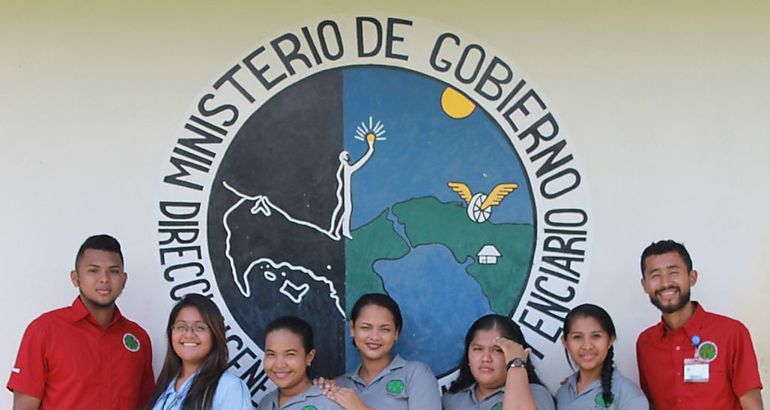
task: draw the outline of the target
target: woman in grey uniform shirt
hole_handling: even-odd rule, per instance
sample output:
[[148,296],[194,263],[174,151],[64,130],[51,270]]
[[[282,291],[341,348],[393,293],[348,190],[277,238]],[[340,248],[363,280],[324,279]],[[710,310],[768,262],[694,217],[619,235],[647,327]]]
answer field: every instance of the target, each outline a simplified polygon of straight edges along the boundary
[[613,367],[614,349],[613,345],[616,339],[615,327],[608,313],[600,307],[592,304],[583,304],[572,309],[565,318],[562,340],[566,350],[578,368],[559,389],[556,396],[558,410],[608,409],[625,410],[647,410],[649,406],[646,398],[638,386],[621,375],[619,371]]
[[471,325],[465,337],[465,351],[459,365],[459,376],[452,384],[448,392],[444,394],[442,401],[444,410],[498,410],[502,408],[508,373],[515,373],[515,384],[509,384],[509,390],[516,390],[515,396],[517,408],[551,410],[555,408],[553,398],[547,388],[543,386],[531,363],[527,362],[526,343],[519,327],[509,317],[492,314],[480,318]]
[[365,410],[369,409],[386,410],[437,410],[441,408],[439,390],[436,378],[428,366],[422,362],[408,361],[397,355],[393,357],[390,352],[399,336],[402,328],[402,316],[397,303],[387,295],[372,293],[363,295],[354,305],[351,313],[350,332],[361,359],[361,364],[357,370],[343,375],[335,379],[336,385],[325,387],[327,396],[348,410]]
[[270,380],[276,384],[277,388],[263,397],[256,410],[342,410],[341,407],[326,397],[320,388],[312,385],[307,374],[307,370],[311,365],[316,353],[314,346],[312,327],[305,321],[293,316],[284,316],[270,322],[267,326],[265,332],[265,344],[264,367]]

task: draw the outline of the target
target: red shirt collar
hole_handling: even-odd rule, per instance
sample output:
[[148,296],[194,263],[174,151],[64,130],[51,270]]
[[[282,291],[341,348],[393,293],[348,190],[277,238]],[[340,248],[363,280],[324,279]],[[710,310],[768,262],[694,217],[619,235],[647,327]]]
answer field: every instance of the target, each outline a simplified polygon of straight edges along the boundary
[[[692,301],[694,308],[693,313],[689,319],[678,329],[672,332],[675,333],[683,330],[686,336],[690,337],[698,334],[706,318],[706,312],[697,301]],[[660,322],[656,328],[658,332],[658,336],[661,338],[665,337],[671,330],[662,318]]]
[[[70,319],[73,323],[85,319],[95,325],[100,326],[94,316],[90,313],[81,300],[80,296],[77,296],[73,302],[71,306],[70,313]],[[123,318],[122,314],[116,304],[112,319],[108,325],[108,328]]]

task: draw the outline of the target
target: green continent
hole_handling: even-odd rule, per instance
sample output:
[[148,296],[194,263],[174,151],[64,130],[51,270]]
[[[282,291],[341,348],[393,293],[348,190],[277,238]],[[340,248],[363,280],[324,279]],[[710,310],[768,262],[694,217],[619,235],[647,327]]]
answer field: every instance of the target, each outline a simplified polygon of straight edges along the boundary
[[[475,223],[468,218],[464,204],[458,203],[443,203],[432,197],[425,197],[396,204],[393,208],[393,212],[405,227],[406,234],[413,246],[429,244],[441,244],[447,247],[459,263],[463,263],[469,258],[476,261],[467,268],[468,273],[475,278],[488,298],[493,311],[502,315],[509,315],[522,293],[529,275],[534,237],[534,226],[525,224],[494,224],[488,221],[481,223]],[[502,256],[497,258],[497,264],[479,264],[477,253],[486,244],[492,244],[497,248]]]
[[346,311],[348,318],[353,304],[362,294],[375,292],[380,293],[386,293],[381,277],[374,271],[373,266],[377,260],[389,259],[396,260],[401,258],[409,252],[409,247],[395,231],[392,222],[387,219],[388,210],[385,210],[369,223],[351,232],[352,239],[347,240],[345,249],[346,255]]

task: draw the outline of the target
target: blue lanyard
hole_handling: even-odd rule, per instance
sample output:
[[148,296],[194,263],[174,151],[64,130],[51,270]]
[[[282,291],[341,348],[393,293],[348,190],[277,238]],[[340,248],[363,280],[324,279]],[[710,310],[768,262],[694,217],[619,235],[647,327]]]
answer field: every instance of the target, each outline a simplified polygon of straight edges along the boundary
[[[182,388],[178,393],[174,393],[174,397],[172,401],[168,403],[168,408],[167,405],[167,401],[170,395],[167,394],[164,399],[161,410],[169,410],[174,408],[179,402],[185,398],[191,386],[194,375],[187,380],[185,382]],[[177,379],[175,378],[170,384],[175,384]]]

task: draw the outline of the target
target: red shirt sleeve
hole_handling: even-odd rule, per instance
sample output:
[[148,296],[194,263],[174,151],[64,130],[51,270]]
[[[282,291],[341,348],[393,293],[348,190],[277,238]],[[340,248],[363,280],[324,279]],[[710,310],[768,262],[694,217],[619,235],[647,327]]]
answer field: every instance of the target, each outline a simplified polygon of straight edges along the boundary
[[149,336],[143,331],[145,340],[141,342],[148,348],[142,350],[145,352],[144,364],[144,368],[142,376],[141,385],[139,391],[138,404],[143,408],[147,405],[152,395],[155,385],[155,381],[152,364],[152,348]]
[[739,398],[751,390],[756,389],[761,389],[762,387],[758,369],[758,364],[755,352],[748,329],[743,324],[739,324],[737,335],[737,339],[734,344],[735,348],[730,370],[732,374],[732,389],[735,395]]
[[638,366],[639,379],[640,387],[644,393],[649,399],[650,396],[648,389],[647,382],[645,376],[645,372],[643,368],[643,361],[641,355],[640,348],[640,344],[641,334],[637,341],[636,346],[637,368]]
[[27,328],[23,336],[16,360],[7,385],[8,390],[15,391],[29,395],[42,400],[45,389],[47,374],[47,363],[46,356],[48,341],[48,333],[45,325],[40,319],[36,319]]

